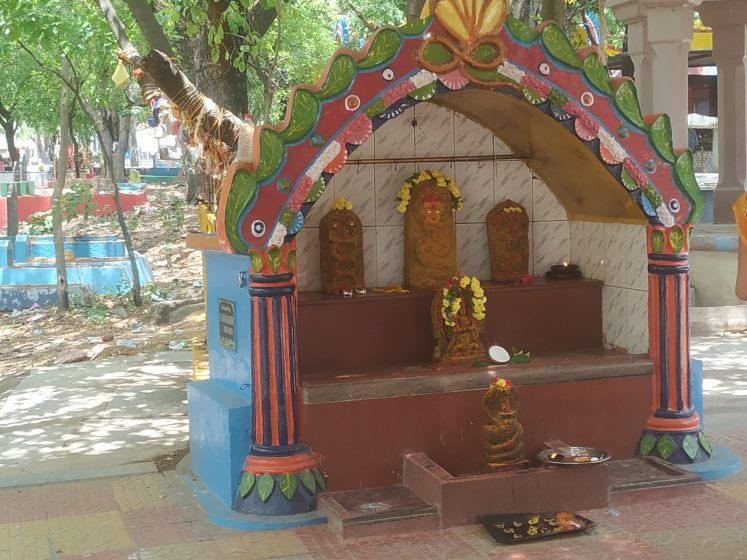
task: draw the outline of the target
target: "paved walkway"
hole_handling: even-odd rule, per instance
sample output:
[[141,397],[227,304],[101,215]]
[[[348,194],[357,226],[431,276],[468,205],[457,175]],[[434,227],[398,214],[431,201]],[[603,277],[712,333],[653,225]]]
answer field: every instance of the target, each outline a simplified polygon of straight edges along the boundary
[[[143,468],[154,455],[182,445],[187,437],[183,386],[188,376],[188,366],[179,355],[170,354],[152,358],[139,357],[123,364],[101,362],[86,374],[76,373],[78,366],[32,371],[0,406],[0,480],[6,468],[23,471],[12,476],[52,477],[53,469],[66,465],[68,479],[97,475],[105,478],[0,489],[0,560],[108,560],[317,559],[330,560],[447,559],[564,560],[568,559],[725,560],[747,559],[747,476],[744,472],[706,486],[705,494],[697,498],[662,500],[613,509],[582,512],[597,522],[596,528],[582,535],[507,547],[494,544],[481,528],[474,526],[341,544],[325,525],[270,533],[252,533],[214,527],[174,471],[117,476],[115,470],[131,463]],[[747,364],[747,336],[730,338],[714,337],[693,340],[693,354],[706,360],[706,426],[719,442],[732,448],[747,461],[746,374],[741,368]],[[168,418],[168,434],[162,434],[158,422]],[[34,433],[44,437],[42,448]]]

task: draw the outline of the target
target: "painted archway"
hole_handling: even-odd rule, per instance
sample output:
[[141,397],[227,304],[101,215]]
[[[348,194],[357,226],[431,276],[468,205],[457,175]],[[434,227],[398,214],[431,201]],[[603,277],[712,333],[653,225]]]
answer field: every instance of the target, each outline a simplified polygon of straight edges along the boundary
[[[338,50],[317,84],[293,89],[284,125],[261,127],[254,131],[249,161],[238,161],[229,168],[222,190],[217,220],[220,245],[225,252],[250,255],[251,267],[247,286],[252,302],[252,364],[255,444],[244,466],[245,480],[253,481],[270,474],[281,481],[315,471],[316,460],[301,443],[294,397],[298,386],[297,363],[295,276],[295,239],[311,206],[319,199],[332,176],[344,167],[349,154],[369,138],[375,129],[418,102],[434,101],[478,119],[473,107],[505,104],[509,111],[553,120],[579,140],[587,165],[607,174],[595,193],[569,179],[555,193],[568,210],[585,198],[588,210],[578,214],[624,220],[645,218],[648,222],[650,351],[654,366],[652,408],[640,451],[683,462],[704,460],[710,452],[690,395],[689,369],[687,248],[690,228],[702,212],[702,199],[693,171],[691,152],[674,148],[667,115],[642,116],[632,80],[612,81],[596,50],[575,51],[557,24],[549,23],[534,29],[506,16],[505,0],[479,0],[463,13],[455,13],[462,2],[443,0],[435,4],[435,15],[397,29],[385,27],[376,33],[361,52]],[[262,507],[239,492],[236,509],[256,513]],[[289,504],[285,512],[297,511]],[[521,118],[513,125],[520,130]]]

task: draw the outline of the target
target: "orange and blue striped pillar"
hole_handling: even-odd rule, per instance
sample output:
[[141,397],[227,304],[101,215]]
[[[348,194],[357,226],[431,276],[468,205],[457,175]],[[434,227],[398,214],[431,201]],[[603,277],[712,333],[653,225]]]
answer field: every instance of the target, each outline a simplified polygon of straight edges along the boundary
[[653,362],[652,395],[651,411],[646,423],[646,428],[640,442],[640,452],[644,455],[657,455],[670,462],[683,464],[707,460],[711,452],[710,444],[701,429],[702,421],[694,406],[692,391],[690,369],[689,326],[689,242],[692,224],[669,227],[647,226],[649,296],[648,307],[650,356]]
[[241,480],[233,508],[239,512],[267,515],[288,515],[308,512],[315,508],[316,494],[325,488],[326,483],[319,467],[318,458],[302,443],[299,416],[299,397],[297,323],[298,319],[295,268],[295,242],[279,248],[275,247],[265,252],[250,252],[252,268],[248,276],[248,293],[251,305],[250,331],[251,343],[251,377],[253,410],[252,445],[244,466]]

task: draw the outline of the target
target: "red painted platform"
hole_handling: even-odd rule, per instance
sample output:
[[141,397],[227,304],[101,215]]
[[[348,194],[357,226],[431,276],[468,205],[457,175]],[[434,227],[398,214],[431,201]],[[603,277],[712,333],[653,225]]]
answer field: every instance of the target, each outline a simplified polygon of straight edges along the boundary
[[[32,195],[34,196],[18,196],[18,212],[20,221],[26,221],[31,214],[48,210],[52,207],[52,196]],[[95,204],[93,211],[96,215],[107,215],[115,212],[115,206],[112,194],[95,194],[92,198]],[[144,206],[147,202],[147,195],[145,191],[137,193],[120,193],[120,201],[124,212],[130,211],[137,206]],[[0,196],[0,227],[7,227],[7,209],[8,199]]]

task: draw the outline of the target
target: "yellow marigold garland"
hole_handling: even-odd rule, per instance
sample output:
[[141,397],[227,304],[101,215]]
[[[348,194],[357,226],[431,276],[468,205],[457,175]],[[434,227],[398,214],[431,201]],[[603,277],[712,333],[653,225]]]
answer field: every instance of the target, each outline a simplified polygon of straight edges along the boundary
[[485,307],[487,299],[479,281],[476,277],[462,276],[463,277],[454,276],[448,280],[446,286],[442,291],[443,298],[441,312],[443,318],[446,325],[452,327],[456,325],[455,320],[462,308],[462,290],[467,290],[471,292],[472,296],[472,315],[475,320],[485,320]]
[[437,170],[425,170],[419,173],[415,173],[406,180],[398,195],[399,202],[397,209],[400,213],[405,213],[411,200],[411,189],[416,185],[429,180],[435,179],[437,187],[447,188],[452,196],[452,208],[459,210],[463,207],[461,192],[452,179],[447,175]]

